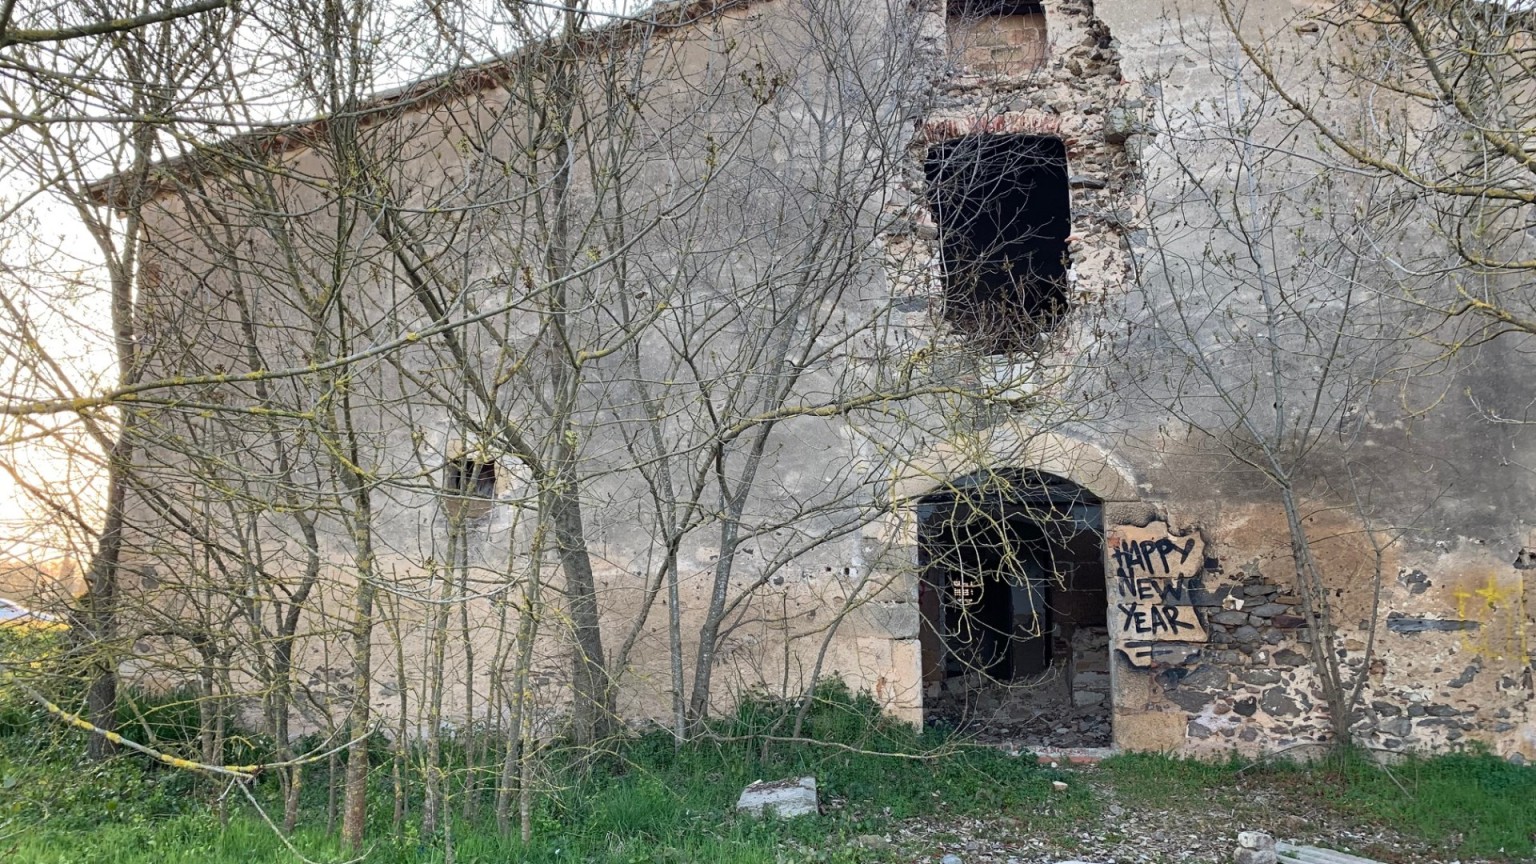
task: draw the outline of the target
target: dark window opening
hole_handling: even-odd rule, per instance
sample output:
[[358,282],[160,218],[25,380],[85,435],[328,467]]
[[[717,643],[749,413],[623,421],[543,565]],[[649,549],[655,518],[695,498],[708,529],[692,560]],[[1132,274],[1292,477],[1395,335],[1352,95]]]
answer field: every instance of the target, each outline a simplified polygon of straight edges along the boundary
[[1045,67],[1049,52],[1045,15],[1040,3],[1013,0],[949,0],[946,7],[948,31],[951,49],[960,65],[973,73],[1013,75],[1037,71]]
[[448,460],[445,471],[444,488],[450,497],[445,502],[451,515],[459,517],[477,517],[489,512],[491,501],[496,497],[496,464],[491,461],[482,461],[467,457]]
[[925,166],[931,204],[938,227],[945,284],[944,318],[955,328],[970,335],[989,355],[1023,351],[1036,347],[1039,335],[1054,328],[1067,308],[1068,238],[1071,226],[1066,153],[1062,140],[1049,136],[980,134],[944,141],[929,148]]
[[950,17],[987,17],[1044,15],[1043,3],[1025,0],[973,0],[949,0],[946,7],[946,14]]
[[1103,566],[1102,503],[1071,481],[1038,472],[1012,470],[972,475],[922,499],[917,505],[925,719],[982,738],[1041,746],[1103,746],[1110,741],[1110,713],[1108,605]]

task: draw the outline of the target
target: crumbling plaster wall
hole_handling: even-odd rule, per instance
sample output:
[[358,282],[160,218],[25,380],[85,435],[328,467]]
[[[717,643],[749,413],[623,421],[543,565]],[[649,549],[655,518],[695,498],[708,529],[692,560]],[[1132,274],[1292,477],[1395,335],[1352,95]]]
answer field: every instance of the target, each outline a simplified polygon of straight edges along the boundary
[[[1382,372],[1355,388],[1323,389],[1323,414],[1338,430],[1321,436],[1293,478],[1327,585],[1347,684],[1363,673],[1361,714],[1353,730],[1362,743],[1388,751],[1441,750],[1475,742],[1516,761],[1536,758],[1532,639],[1536,593],[1521,563],[1531,536],[1536,484],[1523,466],[1536,456],[1536,442],[1523,425],[1492,422],[1491,417],[1516,415],[1535,395],[1528,377],[1510,375],[1521,364],[1518,337],[1463,351],[1449,367],[1423,366],[1426,345],[1404,338],[1402,326],[1384,334],[1380,369],[1415,369],[1398,380]],[[1116,740],[1121,746],[1200,753],[1273,750],[1328,740],[1330,730],[1308,650],[1313,634],[1298,601],[1289,532],[1274,483],[1233,457],[1255,455],[1231,413],[1168,410],[1180,395],[1143,375],[1126,415],[1141,418],[1107,430],[1138,478],[1149,511],[1130,526],[1164,520],[1173,538],[1198,537],[1206,548],[1197,611],[1209,638],[1141,673],[1118,658]],[[1128,77],[1135,79],[1160,122],[1188,121],[1198,107],[1218,111],[1258,98],[1259,87],[1240,94],[1230,71],[1239,59],[1210,2],[1133,3],[1099,0],[1095,8],[1114,31]],[[1220,120],[1213,120],[1211,149],[1178,150],[1189,142],[1149,141],[1137,151],[1154,197],[1168,192],[1158,182],[1189,166],[1217,174],[1231,170],[1220,150]],[[1133,323],[1168,310],[1167,294],[1197,288],[1158,267],[1157,237],[1138,232],[1128,239],[1142,267],[1138,284],[1145,294],[1126,306]],[[1294,28],[1308,4],[1248,4],[1246,25],[1280,32],[1278,48],[1306,54],[1309,30]],[[1167,252],[1197,261],[1206,236],[1177,239]],[[1255,129],[1260,145],[1285,138],[1278,124]],[[1427,232],[1392,239],[1425,245],[1441,241]],[[1157,366],[1156,350],[1133,356],[1141,369]],[[1333,193],[1359,194],[1343,183]],[[1281,240],[1283,254],[1300,253]]]
[[[881,188],[851,208],[819,212],[838,186],[865,183],[888,162],[881,149],[905,134],[895,121],[868,134],[854,108],[900,111],[901,32],[884,3],[858,4],[862,12],[767,0],[661,37],[651,46],[656,78],[632,158],[645,160],[632,182],[662,197],[693,169],[714,168],[710,195],[637,245],[627,276],[639,300],[663,309],[731,305],[735,287],[795,282],[773,268],[831,219],[846,229],[817,263],[849,268],[838,295],[816,311],[826,354],[803,374],[789,404],[817,404],[838,393],[880,391],[890,370],[845,349],[887,329],[891,298],[871,252]],[[745,692],[797,696],[815,671],[869,691],[897,716],[920,721],[914,562],[894,563],[872,505],[892,451],[877,452],[876,418],[786,417],[762,459],[761,482],[745,507],[751,539],[738,549],[727,591],[735,602],[718,653],[714,707],[725,708]],[[406,375],[443,367],[431,338],[403,344],[392,363],[359,364],[347,381],[357,409],[360,459],[374,482],[376,565],[384,589],[374,634],[374,708],[409,734],[422,725],[432,598],[470,595],[451,615],[443,714],[456,723],[485,721],[501,702],[491,669],[517,628],[516,600],[530,572],[559,585],[561,577],[548,559],[535,571],[529,507],[537,491],[513,456],[475,449],[497,463],[496,501],[466,528],[467,583],[445,587],[449,521],[439,499],[443,462],[473,447],[452,413]],[[227,189],[215,175],[198,188],[161,197],[150,219],[152,285],[147,283],[143,309],[156,332],[155,373],[195,376],[249,368],[231,285],[243,279],[257,306],[258,337],[266,362],[285,367],[310,363],[303,310],[279,286],[292,286],[273,242],[237,178]],[[626,447],[633,400],[622,364],[593,359],[578,416],[587,533],[609,651],[627,634],[666,550],[638,503],[649,494]],[[336,636],[350,619],[356,568],[345,522],[331,512],[343,489],[326,454],[298,434],[298,485],[321,504],[318,525],[325,572],[299,631],[300,702],[322,706],[298,721],[295,732],[324,725],[350,701],[348,645]],[[399,139],[398,182],[429,229],[434,207],[476,186],[471,140],[494,155],[508,146],[497,123],[509,96],[492,88],[446,104],[404,109],[370,133]],[[147,631],[169,623],[213,630],[243,654],[270,644],[219,624],[240,591],[193,551],[137,495],[133,562],[146,576],[130,587]],[[250,480],[276,461],[262,422],[236,413],[215,418],[150,412],[156,436],[193,430],[190,439],[150,438],[140,456],[142,473],[195,507],[228,508],[215,485],[189,479],[210,452],[236,454],[252,502],[274,500],[278,483]],[[408,283],[381,243],[359,231],[341,289],[350,311],[382,341],[424,324]],[[653,607],[620,678],[618,706],[625,719],[667,718],[672,704],[664,600]],[[482,291],[464,302],[491,306],[510,283],[493,277],[517,255],[522,224],[493,220],[441,236],[440,255]],[[292,179],[275,196],[307,238],[333,236],[332,167],[322,153],[299,147],[281,158]],[[678,544],[683,648],[690,677],[720,551],[718,523],[709,522]],[[562,613],[553,608],[537,646],[531,683],[540,716],[558,723],[571,661]],[[293,583],[304,563],[297,529],[278,507],[236,521],[264,551],[265,576]],[[463,329],[467,349],[493,369],[507,346],[525,350],[539,322],[513,314],[500,334]],[[189,669],[169,641],[143,645],[127,668],[150,678]],[[662,360],[689,322],[660,316],[640,363]],[[711,403],[704,397],[684,400],[666,434],[680,447]],[[805,18],[825,12],[860,25],[834,52],[814,41],[830,21]],[[256,402],[250,386],[214,384],[199,395],[231,406]],[[284,379],[279,400],[311,405],[302,376]],[[537,402],[538,377],[510,398],[520,411]],[[207,235],[189,214],[189,199],[222,229]],[[724,359],[748,345],[745,338],[710,347]],[[816,62],[830,57],[840,81],[818,76]],[[891,88],[880,95],[855,90],[874,79]],[[236,674],[236,686],[259,695],[260,685]],[[241,656],[236,669],[261,669],[259,658]],[[591,181],[585,161],[576,166],[576,184]],[[673,373],[645,365],[658,382]],[[495,215],[470,201],[466,213]],[[717,310],[715,321],[748,317]],[[710,153],[724,141],[731,160]],[[679,470],[679,489],[694,476]]]
[[[884,515],[785,564],[766,543],[738,560],[733,592],[761,583],[723,648],[721,697],[756,688],[793,694],[804,684],[835,619],[820,670],[872,691],[898,717],[921,720],[915,519],[907,503],[955,478],[989,467],[1032,467],[1074,480],[1106,501],[1105,529],[1163,523],[1173,537],[1200,537],[1199,591],[1188,603],[1206,635],[1178,658],[1138,667],[1116,653],[1111,662],[1115,740],[1121,747],[1203,753],[1271,750],[1321,738],[1327,728],[1306,657],[1309,633],[1294,601],[1286,525],[1264,483],[1141,391],[1114,387],[1117,350],[1139,325],[1132,273],[1146,251],[1142,174],[1161,169],[1148,125],[1155,109],[1217,91],[1215,73],[1182,60],[1156,4],[1046,0],[1048,61],[1015,74],[965,68],[947,41],[944,9],[929,5],[916,25],[933,69],[930,92],[913,116],[905,163],[881,202],[892,225],[877,241],[884,268],[850,309],[883,322],[884,347],[933,381],[953,380],[961,390],[992,387],[1023,410],[1009,411],[966,397],[914,401],[880,453],[869,435],[838,420],[805,420],[763,468],[776,479],[757,513],[820,493],[887,509]],[[1369,525],[1340,513],[1339,497],[1319,496],[1311,523],[1324,571],[1336,586],[1336,615],[1347,668],[1366,669],[1364,739],[1389,749],[1436,748],[1480,739],[1501,754],[1536,756],[1531,701],[1531,581],[1511,564],[1528,541],[1531,479],[1507,468],[1536,458],[1522,428],[1471,422],[1448,409],[1402,419],[1389,404],[1371,403],[1368,445],[1318,465],[1313,473],[1336,472],[1344,457],[1382,479]],[[1072,297],[1076,309],[1035,358],[979,358],[941,323],[942,277],[921,167],[928,144],[968,133],[1013,131],[1060,136],[1067,145],[1072,200]],[[442,455],[455,445],[454,425],[445,412],[420,410],[414,428],[388,428],[380,416],[374,451],[399,470],[380,517],[393,547],[383,563],[415,589],[426,585],[421,562],[440,552],[443,526],[417,451]],[[638,487],[606,479],[593,482],[592,533],[609,632],[619,633],[639,591],[653,539],[625,504]],[[393,712],[398,690],[420,688],[426,606],[406,598],[398,609],[402,631],[377,630],[381,682],[375,707]],[[509,545],[522,539],[512,503],[526,498],[525,481],[507,470],[502,503],[472,529],[472,563],[484,590],[509,576]],[[660,615],[645,629],[620,697],[627,717],[665,717],[670,699]],[[344,589],[323,597],[303,645],[310,686],[343,703],[345,649],[324,635],[348,615]],[[1521,404],[1522,383],[1500,369],[1510,349],[1496,344],[1469,356],[1454,378],[1507,408]],[[683,544],[684,633],[696,633],[717,551],[703,536]],[[448,715],[473,719],[492,701],[482,667],[465,693],[467,657],[451,642]],[[534,673],[543,705],[558,715],[568,660],[553,638]],[[509,624],[488,599],[470,605],[477,664]],[[1392,541],[1382,562],[1381,603],[1375,605],[1367,528]],[[1107,549],[1108,623],[1117,632],[1115,560]],[[852,367],[811,377],[808,393],[865,371]],[[368,289],[386,306],[400,287],[388,272]],[[345,530],[328,525],[326,547],[345,564]],[[211,333],[206,343],[238,358],[238,339]],[[186,255],[187,243],[167,230],[162,255]],[[1178,84],[1148,91],[1172,58]],[[396,668],[391,646],[398,635],[406,642],[406,668]],[[816,118],[801,106],[785,114],[810,130]],[[775,16],[778,3],[751,6],[751,16]],[[397,397],[394,380],[381,383],[385,402]],[[274,542],[291,542],[285,526],[273,525]],[[188,271],[179,291],[204,285]],[[774,149],[792,163],[804,154]]]
[[[1144,350],[1126,349],[1166,307],[1166,293],[1186,290],[1171,274],[1158,272],[1142,179],[1189,167],[1218,174],[1232,169],[1210,148],[1176,163],[1154,144],[1157,122],[1232,100],[1232,82],[1221,61],[1234,59],[1209,2],[1146,4],[1100,0],[1095,5],[1044,3],[1050,53],[1045,66],[1011,75],[963,66],[976,47],[949,45],[948,66],[913,146],[915,166],[930,141],[979,132],[1060,134],[1068,143],[1073,183],[1073,276],[1079,310],[1043,357],[1003,362],[973,359],[961,372],[982,383],[1012,383],[1005,395],[1082,392],[1087,376],[1053,378],[1051,364],[1104,360],[1129,386],[1114,393],[1115,408],[1060,427],[983,415],[977,429],[913,450],[908,472],[892,488],[913,497],[986,466],[1031,466],[1076,480],[1107,499],[1106,531],[1153,525],[1173,539],[1198,538],[1201,550],[1186,574],[1192,595],[1177,601],[1199,627],[1143,665],[1117,647],[1113,664],[1115,741],[1120,747],[1208,754],[1271,751],[1325,742],[1331,732],[1310,655],[1313,631],[1297,591],[1289,529],[1273,483],[1240,462],[1255,455],[1231,414],[1201,406],[1168,410],[1181,395],[1154,381],[1159,367],[1181,363],[1166,343]],[[1516,417],[1532,395],[1530,382],[1508,376],[1519,365],[1508,342],[1465,350],[1454,367],[1433,369],[1400,381],[1372,380],[1377,391],[1330,384],[1323,392],[1325,415],[1359,434],[1321,441],[1294,478],[1307,515],[1304,524],[1326,581],[1346,685],[1361,689],[1357,739],[1385,751],[1439,750],[1476,741],[1514,760],[1536,757],[1536,719],[1532,715],[1532,594],[1524,568],[1536,490],[1529,472],[1509,470],[1536,455],[1523,425],[1491,423],[1476,414]],[[909,330],[939,350],[964,356],[963,338],[933,326],[941,272],[932,249],[937,232],[919,208],[910,232],[892,236],[893,292],[913,298]],[[1281,27],[1305,52],[1307,31],[1286,26],[1306,5],[1256,4],[1244,19],[1250,27]],[[1154,624],[1122,613],[1117,594],[1114,548],[1106,549],[1111,631]],[[1424,346],[1399,338],[1385,357],[1407,369],[1423,358]],[[1457,391],[1475,396],[1480,408],[1441,402],[1437,398]],[[912,537],[896,528],[892,553],[912,556]],[[1202,236],[1172,250],[1198,260]],[[1092,327],[1094,303],[1103,303],[1105,328]],[[941,35],[944,22],[935,9],[928,32]],[[919,176],[903,192],[922,196]]]

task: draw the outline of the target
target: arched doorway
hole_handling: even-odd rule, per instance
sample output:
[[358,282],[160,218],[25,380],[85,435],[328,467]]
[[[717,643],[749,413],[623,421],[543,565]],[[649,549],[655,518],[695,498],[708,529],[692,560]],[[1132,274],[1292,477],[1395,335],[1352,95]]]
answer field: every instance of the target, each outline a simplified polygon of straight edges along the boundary
[[978,472],[955,480],[917,500],[925,722],[952,726],[981,739],[1032,747],[1106,746],[1110,743],[1110,692],[1106,586],[1103,569],[1103,503],[1087,489],[1056,475],[1022,469]]

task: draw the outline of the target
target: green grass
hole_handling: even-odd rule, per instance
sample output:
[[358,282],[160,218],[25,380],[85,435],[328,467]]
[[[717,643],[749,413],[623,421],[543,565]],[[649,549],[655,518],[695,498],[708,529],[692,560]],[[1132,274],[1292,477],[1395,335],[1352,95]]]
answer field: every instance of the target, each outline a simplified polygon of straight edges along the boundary
[[[920,732],[881,720],[874,703],[829,686],[810,714],[806,734],[840,746],[764,742],[763,736],[785,734],[787,706],[755,701],[713,726],[713,735],[677,749],[664,731],[630,739],[600,757],[555,749],[542,756],[531,844],[497,833],[486,794],[476,819],[453,822],[455,861],[630,864],[638,862],[838,862],[850,864],[911,859],[925,850],[872,850],[850,842],[861,834],[885,834],[910,817],[967,817],[979,817],[986,830],[1052,838],[1068,849],[1076,826],[1097,823],[1103,804],[1097,786],[1123,804],[1172,814],[1251,806],[1254,791],[1315,806],[1359,824],[1378,824],[1419,835],[1455,854],[1518,860],[1536,855],[1536,769],[1518,768],[1482,753],[1411,760],[1386,772],[1356,754],[1310,766],[1281,762],[1202,763],[1149,755],[1117,756],[1086,775],[1043,770],[1030,759],[955,744],[938,732]],[[128,756],[98,765],[79,760],[79,737],[0,697],[0,861],[118,864],[292,862],[297,860],[237,792],[225,800],[226,821],[220,822],[215,803],[225,786]],[[416,810],[397,831],[392,823],[387,753],[381,748],[376,757],[368,861],[384,864],[431,864],[445,860],[441,836],[422,839]],[[817,778],[826,814],[783,822],[735,816],[733,802],[746,783],[810,774]],[[326,827],[324,764],[308,773],[301,827],[290,840],[299,851],[316,862],[348,860]],[[139,700],[127,729],[149,730],[159,744],[182,753],[195,752],[186,699]],[[450,739],[444,749],[454,778],[466,777],[465,740]],[[266,778],[255,792],[275,815],[276,783]],[[1052,792],[1050,782],[1068,778],[1068,792]],[[260,740],[240,745],[256,753]]]
[[[1085,788],[1064,796],[1050,791],[1055,774],[992,749],[964,747],[881,719],[874,703],[831,686],[821,692],[805,734],[843,747],[780,743],[763,746],[762,734],[784,734],[787,706],[752,702],[713,728],[714,735],[677,749],[664,731],[628,740],[613,752],[594,759],[573,751],[549,753],[541,762],[541,791],[533,817],[534,837],[528,846],[496,833],[486,800],[479,820],[454,822],[456,862],[776,862],[784,860],[855,862],[887,860],[889,855],[849,844],[859,834],[888,830],[896,820],[921,815],[993,815],[1002,812],[1041,824],[1087,817],[1094,804]],[[0,782],[25,791],[0,810],[0,861],[37,862],[292,862],[294,858],[237,794],[229,800],[227,825],[215,818],[210,802],[221,786],[129,756],[98,767],[82,763],[48,727],[34,727],[31,733],[0,738]],[[742,787],[754,780],[814,775],[829,814],[784,822],[736,816],[732,807]],[[398,833],[392,827],[386,758],[378,758],[369,862],[424,864],[444,860],[441,836],[423,842],[414,816]],[[292,843],[313,860],[345,860],[333,837],[324,833],[324,770],[310,772],[304,817]],[[192,737],[170,720],[186,703],[176,698],[140,704],[160,745],[189,744]],[[461,742],[449,742],[450,767],[463,773]],[[273,803],[276,784],[264,782],[257,795]]]
[[1412,757],[1386,768],[1358,752],[1349,752],[1306,765],[1280,759],[1256,764],[1240,758],[1225,762],[1202,762],[1145,754],[1120,755],[1101,764],[1118,796],[1131,804],[1192,806],[1224,797],[1240,804],[1246,790],[1266,787],[1364,822],[1379,824],[1439,844],[1455,855],[1529,860],[1536,857],[1536,768],[1515,766],[1487,753],[1473,751],[1432,757]]
[[1348,767],[1344,803],[1387,824],[1415,832],[1429,839],[1455,841],[1454,846],[1465,855],[1509,855],[1529,859],[1536,856],[1536,769],[1515,766],[1486,754],[1461,753],[1434,758],[1414,758],[1387,770],[1356,762]]
[[1236,773],[1249,763],[1239,760],[1224,762],[1211,762],[1189,759],[1179,759],[1152,753],[1135,753],[1115,756],[1102,762],[1100,767],[1108,776],[1118,795],[1128,803],[1135,805],[1154,804],[1159,806],[1202,803],[1207,800],[1211,791],[1230,787]]

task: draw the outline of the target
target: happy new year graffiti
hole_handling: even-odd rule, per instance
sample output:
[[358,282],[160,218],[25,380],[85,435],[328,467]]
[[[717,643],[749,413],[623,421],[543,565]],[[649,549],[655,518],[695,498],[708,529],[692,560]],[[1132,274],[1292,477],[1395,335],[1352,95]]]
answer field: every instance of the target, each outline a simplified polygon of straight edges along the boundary
[[1111,531],[1106,546],[1115,586],[1110,612],[1112,634],[1119,654],[1132,666],[1145,669],[1155,662],[1176,662],[1196,649],[1178,643],[1202,643],[1209,640],[1209,634],[1197,614],[1193,595],[1203,589],[1199,575],[1204,561],[1204,546],[1197,536],[1175,536],[1164,523],[1153,523],[1145,527],[1121,526]]

